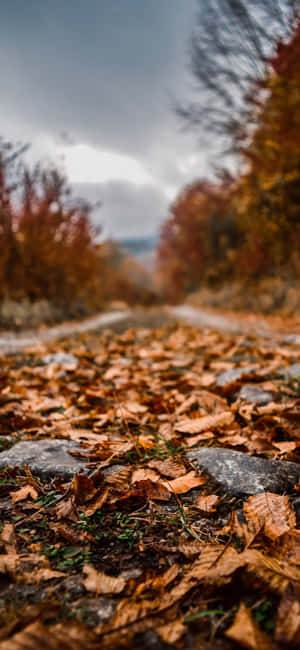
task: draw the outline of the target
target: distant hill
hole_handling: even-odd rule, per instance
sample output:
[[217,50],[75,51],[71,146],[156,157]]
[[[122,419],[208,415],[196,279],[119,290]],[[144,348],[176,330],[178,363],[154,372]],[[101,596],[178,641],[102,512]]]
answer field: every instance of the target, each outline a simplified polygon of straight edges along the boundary
[[134,258],[149,271],[153,270],[154,264],[155,252],[158,242],[158,235],[151,235],[153,236],[134,238],[135,237],[120,239],[119,242],[125,252],[126,252]]

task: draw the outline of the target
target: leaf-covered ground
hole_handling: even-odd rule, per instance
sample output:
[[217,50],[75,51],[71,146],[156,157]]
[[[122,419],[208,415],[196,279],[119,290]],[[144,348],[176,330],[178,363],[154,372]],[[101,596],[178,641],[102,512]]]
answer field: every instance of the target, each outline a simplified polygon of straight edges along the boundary
[[[227,650],[242,647],[258,650],[300,647],[300,543],[297,519],[299,484],[291,495],[258,494],[243,500],[229,496],[222,487],[198,472],[186,459],[186,451],[204,446],[220,446],[271,459],[299,461],[300,421],[300,394],[298,377],[289,378],[285,370],[299,360],[299,344],[260,339],[247,335],[226,334],[185,326],[172,325],[156,329],[134,328],[121,333],[109,331],[77,335],[1,359],[0,394],[1,449],[25,439],[64,438],[82,445],[73,451],[89,463],[87,470],[76,475],[71,483],[54,478],[46,483],[33,476],[27,466],[20,470],[9,468],[0,470],[0,650],[39,649],[121,648]],[[249,383],[263,388],[273,396],[263,407],[237,397],[241,388]],[[71,352],[78,361],[65,367],[55,362],[43,364],[45,353]],[[253,370],[220,385],[217,379],[222,372],[251,365]]]

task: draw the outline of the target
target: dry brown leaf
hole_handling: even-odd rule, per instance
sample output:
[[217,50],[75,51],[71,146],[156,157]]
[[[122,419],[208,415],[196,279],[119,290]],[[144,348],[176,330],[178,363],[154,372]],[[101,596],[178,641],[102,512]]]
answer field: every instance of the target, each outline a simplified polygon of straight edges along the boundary
[[266,536],[274,540],[288,532],[295,527],[296,522],[295,514],[291,507],[287,496],[279,495],[266,492],[249,497],[244,504],[244,512],[248,523],[254,522],[255,526],[262,527]]
[[174,563],[164,573],[159,575],[154,578],[151,585],[153,589],[158,590],[164,589],[175,580],[179,572],[179,568],[177,564]]
[[164,589],[175,580],[179,572],[179,568],[177,564],[173,564],[168,570],[163,573],[154,577],[153,579],[147,579],[146,582],[140,583],[137,587],[134,593],[134,597],[138,597],[145,591],[150,589],[156,591],[160,591]]
[[68,541],[73,545],[75,545],[82,541],[83,537],[82,534],[68,523],[56,522],[49,522],[49,526],[54,532],[57,536],[62,538]]
[[178,547],[179,551],[189,559],[193,558],[198,555],[199,556],[201,551],[203,547],[203,543],[196,541],[190,541],[192,542],[188,542],[180,543]]
[[107,500],[109,493],[109,488],[107,488],[99,495],[96,498],[93,502],[88,504],[88,505],[85,509],[84,513],[86,517],[91,517],[96,511],[101,509],[104,504]]
[[164,460],[153,460],[148,463],[149,467],[156,469],[164,476],[171,478],[178,478],[184,475],[186,471],[184,464],[176,460],[170,459]]
[[48,560],[44,557],[38,554],[19,555],[15,553],[10,553],[6,555],[0,555],[0,573],[11,575],[13,576],[16,582],[27,584],[35,584],[43,581],[66,576],[62,571],[53,571],[50,569]]
[[94,483],[89,477],[82,473],[79,473],[74,476],[72,483],[72,488],[76,504],[83,504],[94,496],[95,492],[95,488]]
[[218,545],[208,544],[202,548],[202,551],[199,560],[196,561],[188,573],[188,576],[207,582],[220,584],[235,572],[239,568],[245,565],[247,560],[244,553],[238,553],[234,548]]
[[107,483],[112,486],[113,489],[121,491],[127,490],[129,487],[131,474],[132,474],[132,467],[126,467],[121,470],[108,475],[105,479],[105,483]]
[[56,505],[55,509],[56,515],[58,519],[65,518],[69,518],[74,519],[74,517],[76,518],[74,505],[72,497],[63,500]]
[[149,480],[153,482],[156,482],[160,480],[160,477],[158,473],[150,469],[145,468],[141,468],[134,471],[131,478],[131,483],[133,484],[140,481],[145,481]]
[[225,633],[227,637],[240,644],[244,647],[250,650],[275,650],[275,647],[267,635],[259,627],[252,617],[251,610],[249,609],[242,603],[240,606],[233,623],[229,629],[227,629]]
[[196,435],[185,439],[185,443],[188,447],[192,447],[196,445],[200,442],[202,443],[206,441],[213,440],[211,439],[215,438],[215,433],[211,432],[212,431],[207,431],[207,432]]
[[29,497],[33,499],[33,500],[37,500],[38,498],[38,493],[36,489],[32,486],[30,485],[26,485],[21,488],[15,492],[11,492],[10,495],[12,498],[12,504],[28,499]]
[[201,511],[209,513],[214,512],[216,511],[216,507],[219,503],[220,497],[216,495],[210,495],[206,496],[199,496],[196,502],[196,505]]
[[292,643],[295,648],[297,643],[300,647],[300,590],[295,588],[292,584],[289,584],[282,597],[277,613],[275,636],[276,641],[283,644],[288,644]]
[[245,544],[246,548],[250,546],[260,531],[262,526],[260,522],[255,520],[247,522],[245,518],[242,510],[238,511],[232,511],[230,517],[229,521],[221,531],[219,531],[219,535],[230,533],[233,535],[237,535],[240,540]]
[[120,576],[116,578],[111,576],[109,576],[102,572],[95,570],[92,566],[86,565],[83,568],[83,572],[86,577],[83,581],[83,585],[87,591],[95,592],[99,595],[100,594],[117,594],[121,593],[124,589],[126,585],[126,580]]
[[277,593],[283,593],[289,582],[300,583],[300,568],[296,565],[291,564],[289,558],[279,558],[269,555],[267,555],[256,549],[248,549],[241,554],[244,558],[247,565],[247,570],[262,580],[268,587],[268,588]]
[[86,630],[80,632],[78,628],[73,629],[65,624],[47,627],[38,621],[35,621],[16,633],[11,638],[0,643],[0,650],[41,650],[41,648],[44,650],[82,650],[83,646],[87,650],[93,646],[88,643],[88,638],[86,638]]
[[207,477],[201,475],[197,475],[195,471],[193,470],[186,474],[176,479],[169,481],[163,481],[163,485],[165,485],[167,489],[171,491],[176,494],[183,494],[194,488],[204,484],[207,480]]
[[195,434],[204,432],[210,429],[222,427],[231,424],[234,420],[234,414],[230,411],[224,411],[224,412],[213,415],[204,416],[199,418],[191,419],[193,418],[187,418],[178,422],[175,427],[176,431],[183,433],[191,434]]
[[151,500],[167,501],[171,498],[171,493],[167,485],[163,482],[156,481],[152,481],[149,479],[144,480],[140,480],[134,484],[136,489],[140,492],[144,494],[147,498]]
[[299,445],[299,443],[290,441],[285,441],[281,442],[274,442],[272,443],[274,447],[275,447],[279,450],[281,454],[289,453],[295,450]]
[[49,568],[40,568],[42,569],[37,569],[31,573],[25,574],[25,580],[24,580],[26,584],[37,584],[41,582],[59,578],[63,578],[66,577],[66,573],[59,571],[53,570]]
[[186,631],[186,627],[183,623],[183,619],[179,619],[179,620],[157,627],[156,630],[159,635],[165,643],[169,644],[173,644],[180,640],[183,635]]
[[201,390],[192,395],[188,399],[184,400],[182,404],[176,409],[176,414],[179,415],[185,412],[195,404],[197,404],[206,411],[215,413],[219,412],[223,412],[228,408],[227,402],[225,399],[211,392],[205,390]]
[[13,552],[15,550],[16,546],[16,538],[14,524],[6,522],[8,523],[5,523],[1,532],[0,539],[0,540],[5,547],[7,553]]

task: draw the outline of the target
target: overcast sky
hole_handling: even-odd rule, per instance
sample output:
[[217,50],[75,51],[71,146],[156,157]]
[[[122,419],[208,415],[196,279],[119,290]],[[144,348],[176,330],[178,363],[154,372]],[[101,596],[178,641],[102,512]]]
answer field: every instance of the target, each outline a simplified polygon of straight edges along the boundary
[[32,143],[31,157],[64,161],[65,168],[76,190],[93,200],[102,200],[103,205],[96,217],[107,233],[117,236],[140,236],[155,233],[167,213],[168,204],[180,188],[203,172],[205,162],[192,136],[181,131],[171,103],[184,99],[191,83],[187,71],[187,45],[195,14],[196,0],[25,0],[2,0],[0,10],[1,101],[0,107],[1,133],[3,137]]

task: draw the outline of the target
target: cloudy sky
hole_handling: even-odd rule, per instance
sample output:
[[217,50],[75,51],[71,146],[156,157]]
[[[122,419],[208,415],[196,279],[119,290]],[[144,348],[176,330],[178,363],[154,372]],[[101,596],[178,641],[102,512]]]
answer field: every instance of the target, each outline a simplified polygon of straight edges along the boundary
[[155,233],[167,213],[168,204],[183,185],[201,174],[205,168],[205,161],[191,134],[184,133],[172,109],[173,102],[184,99],[191,84],[187,71],[187,44],[195,16],[196,0],[50,0],[8,0],[0,6],[0,40],[1,76],[0,133],[3,137],[32,143],[30,157],[62,161],[76,191],[93,200],[102,200],[102,207],[95,217],[104,226],[105,232],[118,236],[141,236]]

